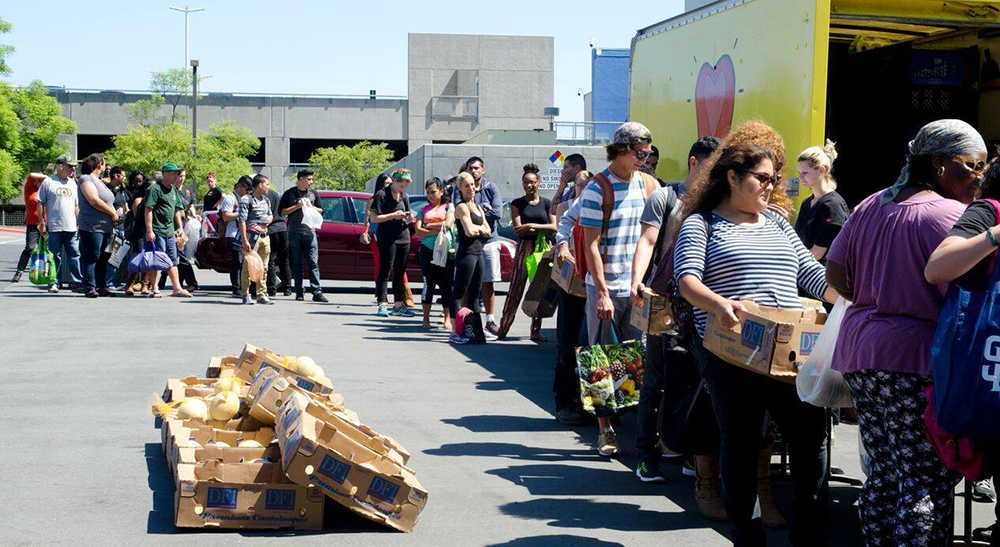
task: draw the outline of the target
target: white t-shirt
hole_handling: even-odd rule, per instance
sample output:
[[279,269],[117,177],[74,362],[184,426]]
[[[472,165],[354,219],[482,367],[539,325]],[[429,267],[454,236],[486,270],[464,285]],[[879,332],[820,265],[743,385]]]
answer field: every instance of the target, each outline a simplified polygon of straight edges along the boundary
[[[224,212],[227,213],[238,213],[238,202],[234,193],[225,194],[225,197],[219,207],[220,214]],[[225,237],[230,238],[236,238],[238,234],[238,223],[235,219],[227,222]]]
[[78,194],[77,182],[71,179],[60,179],[57,175],[52,175],[44,180],[38,192],[38,201],[44,205],[46,211],[47,229],[52,232],[76,232],[78,228],[77,216]]

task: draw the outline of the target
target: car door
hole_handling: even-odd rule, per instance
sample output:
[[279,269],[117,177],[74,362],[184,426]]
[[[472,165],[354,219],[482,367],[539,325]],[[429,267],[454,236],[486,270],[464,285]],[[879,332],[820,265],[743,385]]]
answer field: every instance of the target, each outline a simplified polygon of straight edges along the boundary
[[357,275],[356,279],[367,280],[374,280],[377,272],[374,255],[371,247],[375,244],[373,239],[371,244],[365,245],[360,242],[360,236],[367,228],[362,222],[369,198],[351,197],[350,200],[353,205],[356,237],[354,238],[355,252],[355,271]]
[[321,195],[324,221],[321,229],[317,231],[319,254],[319,262],[321,278],[335,280],[346,280],[353,279],[355,274],[355,257],[353,242],[357,239],[353,222],[353,213],[349,208],[348,198],[341,196]]

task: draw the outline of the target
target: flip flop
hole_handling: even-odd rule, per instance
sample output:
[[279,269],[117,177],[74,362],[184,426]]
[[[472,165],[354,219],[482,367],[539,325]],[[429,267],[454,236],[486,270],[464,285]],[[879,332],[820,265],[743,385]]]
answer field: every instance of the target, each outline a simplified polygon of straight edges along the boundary
[[151,292],[150,292],[148,297],[151,298],[162,298],[162,293],[159,291],[153,291]]
[[191,293],[186,290],[182,289],[179,291],[171,293],[171,297],[175,297],[192,298],[193,296]]

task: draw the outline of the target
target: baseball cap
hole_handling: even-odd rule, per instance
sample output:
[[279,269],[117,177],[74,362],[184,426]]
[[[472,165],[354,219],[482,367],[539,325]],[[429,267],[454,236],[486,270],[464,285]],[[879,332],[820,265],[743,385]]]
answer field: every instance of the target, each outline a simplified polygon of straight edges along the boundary
[[614,144],[624,144],[628,145],[637,144],[649,144],[652,142],[651,133],[647,127],[638,122],[627,122],[618,127],[614,133],[613,140]]
[[56,160],[56,164],[63,164],[75,167],[78,165],[77,161],[69,155],[64,154],[59,156],[58,156]]
[[183,169],[177,165],[173,163],[168,162],[162,166],[160,171],[164,173],[169,172],[180,171]]

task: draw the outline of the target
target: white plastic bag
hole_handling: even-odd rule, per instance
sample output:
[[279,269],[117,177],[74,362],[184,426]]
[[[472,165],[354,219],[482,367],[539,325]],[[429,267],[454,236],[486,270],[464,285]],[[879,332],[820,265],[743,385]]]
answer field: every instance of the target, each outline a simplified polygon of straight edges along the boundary
[[129,242],[125,240],[123,236],[120,237],[116,234],[112,253],[108,261],[108,264],[115,268],[119,268],[123,262],[127,262],[127,258],[131,250]]
[[189,261],[193,259],[197,250],[201,237],[201,233],[202,227],[200,222],[193,218],[188,218],[184,226],[184,233],[187,240],[183,248],[182,253]]
[[436,238],[433,253],[432,264],[441,267],[446,267],[449,256],[449,252],[451,244],[451,231],[443,228]]
[[800,400],[819,407],[838,408],[852,408],[853,404],[849,389],[841,373],[830,368],[843,318],[851,302],[839,297],[806,363],[798,373],[796,380],[796,386]]
[[304,203],[302,208],[303,214],[302,224],[306,225],[314,230],[318,230],[322,227],[323,221],[322,215],[312,206],[311,202]]

